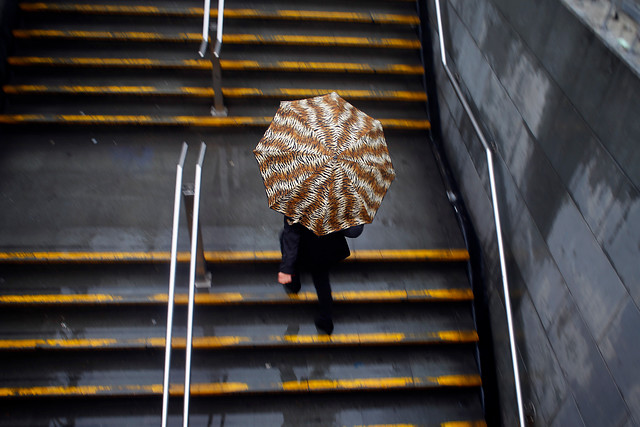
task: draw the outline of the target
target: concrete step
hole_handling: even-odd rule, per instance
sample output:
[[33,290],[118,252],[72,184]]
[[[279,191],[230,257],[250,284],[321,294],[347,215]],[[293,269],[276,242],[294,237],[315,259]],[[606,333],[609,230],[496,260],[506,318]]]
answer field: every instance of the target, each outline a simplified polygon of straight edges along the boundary
[[[80,16],[75,13],[30,13],[22,11],[21,16],[23,24],[16,34],[23,41],[23,31],[40,30],[69,32],[70,31],[114,33],[143,33],[180,34],[202,34],[202,18],[198,16],[165,16],[157,14],[141,15],[106,15],[85,13]],[[380,24],[366,19],[359,22],[344,22],[318,19],[312,20],[293,19],[279,20],[247,18],[230,18],[226,15],[224,25],[224,36],[231,36],[229,40],[233,43],[233,36],[240,34],[258,35],[269,38],[276,35],[322,37],[375,38],[410,40],[417,40],[416,26],[412,24]],[[396,14],[415,15],[415,5],[408,4],[409,8]],[[353,7],[357,2],[350,2],[346,4],[335,4],[333,10]],[[367,13],[375,4],[363,6],[361,1],[360,12]],[[201,9],[203,5],[198,1],[195,5]],[[331,12],[330,1],[325,7]],[[303,4],[299,3],[292,8],[300,8]],[[251,10],[255,4],[242,9]],[[326,2],[314,5],[321,8]],[[198,49],[199,39],[194,49]],[[394,2],[383,2],[390,5]],[[270,6],[263,2],[263,6]],[[223,39],[225,46],[227,41]]]
[[[79,306],[100,304],[107,305],[166,305],[169,279],[169,265],[165,262],[148,263],[134,262],[98,262],[95,258],[86,262],[43,262],[5,263],[1,271],[0,305],[25,307],[43,305]],[[463,301],[472,297],[464,262],[358,262],[341,263],[333,269],[331,277],[333,294],[337,304],[352,302],[414,302]],[[315,302],[315,294],[312,289],[305,288],[295,297],[287,295],[276,282],[277,262],[235,263],[210,263],[208,267],[212,274],[212,288],[196,290],[195,305],[254,305],[259,303],[284,304],[309,304]],[[188,288],[189,266],[185,263],[178,263],[176,278],[176,304],[184,304]],[[309,283],[308,275],[303,274],[304,283]]]
[[[44,74],[39,66],[33,68],[21,68],[20,73],[15,75],[12,80],[13,85],[78,86],[151,86],[166,88],[185,87],[212,87],[211,72],[207,70],[187,70],[124,68],[117,69],[115,73],[96,73],[94,68],[47,68]],[[305,73],[281,73],[270,71],[236,71],[223,71],[223,87],[234,88],[257,88],[261,90],[286,89],[323,90],[328,88],[345,91],[359,90],[364,91],[402,91],[423,92],[421,77],[406,75],[371,74]]]
[[[83,67],[101,69],[118,69],[122,68],[147,69],[169,69],[185,71],[212,70],[210,59],[156,59],[144,57],[79,57],[11,56],[7,61],[11,67]],[[296,72],[357,73],[364,74],[375,73],[409,75],[422,75],[424,71],[421,65],[408,63],[384,64],[372,64],[353,62],[299,61],[292,58],[288,60],[275,60],[267,61],[222,59],[220,63],[223,71],[261,71]]]
[[[41,342],[32,340],[63,340],[90,339],[98,343],[103,339],[116,340],[134,340],[165,337],[167,307],[146,305],[116,306],[94,305],[90,306],[41,306],[24,308],[3,306],[3,323],[0,327],[0,339],[5,340],[5,348],[10,348],[13,343],[19,350],[33,347]],[[467,337],[474,329],[472,314],[468,304],[452,302],[426,305],[414,303],[367,303],[343,302],[334,306],[335,335],[347,335],[355,344],[362,334],[388,334],[390,339],[394,334],[399,340],[404,337],[451,337],[455,340],[468,341]],[[234,337],[230,342],[265,342],[264,337],[283,337],[291,335],[317,336],[317,332],[313,320],[316,310],[315,305],[288,304],[272,305],[239,306],[235,305],[214,306],[198,305],[194,320],[194,337]],[[186,307],[177,305],[174,316],[174,337],[186,337]],[[458,338],[452,331],[464,332]],[[291,325],[297,325],[295,333],[291,331]]]
[[[473,354],[463,347],[433,348],[413,347],[407,346],[398,351],[393,348],[379,348],[374,352],[366,348],[333,348],[329,351],[315,351],[311,349],[271,348],[213,350],[198,350],[192,354],[191,393],[195,396],[208,396],[241,394],[308,393],[344,391],[373,391],[401,389],[440,389],[477,387],[481,384]],[[164,356],[163,351],[148,351],[128,352],[115,350],[111,352],[48,353],[45,359],[34,353],[8,354],[3,358],[6,371],[0,377],[0,399],[27,397],[75,397],[104,396],[115,397],[158,396],[162,391]],[[184,394],[184,352],[176,351],[172,358],[170,394],[175,397]]]
[[[295,46],[320,46],[401,49],[420,49],[420,42],[415,38],[383,38],[310,35],[298,34],[224,34],[222,40],[224,45],[272,45]],[[127,32],[99,31],[64,30],[32,29],[30,30],[13,30],[12,35],[19,40],[40,41],[49,42],[59,40],[66,41],[85,42],[108,41],[127,43],[137,42],[144,43],[184,43],[189,42],[199,44],[202,40],[202,32],[172,34],[166,33],[133,31]]]
[[[81,98],[55,95],[41,98],[30,96],[11,97],[5,114],[16,120],[26,120],[30,117],[40,117],[43,122],[60,124],[73,119],[78,115],[89,116],[82,122],[94,124],[104,121],[106,126],[115,120],[124,125],[128,124],[134,126],[148,122],[150,126],[156,125],[179,126],[179,123],[210,127],[227,127],[254,123],[253,126],[260,126],[259,118],[267,118],[271,120],[281,101],[274,98],[244,99],[226,99],[224,103],[228,118],[236,118],[235,121],[210,122],[213,98],[184,98],[176,99],[151,97],[125,96],[86,96]],[[426,108],[415,103],[400,102],[358,101],[358,105],[370,116],[379,118],[382,123],[387,125],[386,130],[424,131],[429,123]]]
[[[476,344],[479,340],[476,330],[463,331],[455,330],[444,331],[417,333],[390,332],[384,333],[349,333],[326,335],[311,334],[307,335],[290,335],[262,337],[237,336],[193,337],[192,349],[203,350],[221,349],[297,347],[324,348],[366,346],[426,346],[448,344]],[[70,339],[60,338],[0,339],[0,350],[8,352],[40,351],[115,350],[165,350],[167,340],[163,337],[147,337],[143,338],[82,338]],[[175,337],[171,342],[172,349],[185,349],[187,340],[183,337]]]
[[[243,127],[250,126],[267,128],[273,117],[241,117],[181,116],[119,115],[54,114],[6,114],[0,116],[0,124],[11,125],[63,125],[102,126],[106,125],[115,126],[182,126],[212,128]],[[425,130],[430,129],[429,120],[389,119],[379,119],[383,126],[390,129],[409,130]]]

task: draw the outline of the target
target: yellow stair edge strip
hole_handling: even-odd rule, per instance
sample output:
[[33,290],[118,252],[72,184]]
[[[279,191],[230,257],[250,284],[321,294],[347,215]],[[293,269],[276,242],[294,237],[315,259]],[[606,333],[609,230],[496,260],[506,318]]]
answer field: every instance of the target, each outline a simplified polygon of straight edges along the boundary
[[[2,90],[8,94],[50,94],[73,95],[132,95],[183,96],[204,97],[208,98],[214,95],[213,89],[208,87],[179,87],[172,90],[167,90],[152,86],[92,86],[70,85],[55,86],[35,85],[5,85]],[[358,90],[286,88],[276,89],[242,88],[223,88],[222,92],[225,97],[232,98],[305,98],[324,95],[328,93],[335,92],[345,99],[358,100],[418,101],[427,101],[426,93],[418,91],[390,91]]]
[[272,117],[244,117],[240,116],[228,117],[194,116],[166,116],[126,115],[52,115],[26,114],[24,115],[0,115],[0,123],[11,124],[54,124],[77,125],[140,125],[163,126],[185,126],[208,127],[219,127],[268,126],[271,121]]
[[[0,124],[53,124],[76,125],[135,125],[158,126],[184,126],[207,127],[231,127],[254,126],[266,127],[271,123],[272,117],[248,117],[238,116],[222,117],[200,116],[157,116],[135,115],[51,115],[29,114],[19,114],[15,115],[0,115]],[[391,119],[379,119],[384,128],[391,129],[418,130],[426,130],[431,128],[428,120]]]
[[[378,390],[407,388],[468,387],[476,387],[482,385],[479,375],[450,375],[452,376],[428,377],[366,378],[349,379],[289,381],[271,384],[269,389],[251,389],[248,384],[240,382],[214,383],[195,383],[190,386],[191,395],[198,396],[207,396],[243,393],[317,392],[359,390]],[[0,397],[45,397],[119,395],[161,395],[164,387],[158,383],[149,385],[94,385],[72,386],[18,387],[0,387]],[[184,384],[171,384],[169,390],[170,395],[179,396],[184,394]]]
[[477,421],[450,421],[442,423],[441,422],[441,427],[487,427],[487,425],[485,421],[481,420]]
[[[0,304],[33,305],[46,304],[50,305],[123,303],[131,302],[136,303],[167,303],[169,294],[161,293],[162,294],[140,295],[87,294],[41,294],[19,295],[0,295]],[[333,292],[334,301],[356,301],[360,302],[373,301],[420,301],[439,300],[454,301],[473,300],[472,290],[468,288],[457,289],[393,290],[359,291],[347,291]],[[244,294],[237,292],[226,292],[224,293],[201,293],[195,294],[195,303],[202,305],[219,305],[262,302],[292,303],[304,301],[318,301],[315,292],[301,292],[297,294],[288,296],[280,294]],[[188,294],[176,294],[174,300],[176,304],[185,305],[188,301]]]
[[[22,252],[0,252],[0,263],[75,263],[130,262],[170,262],[170,252],[166,251],[134,252],[75,252],[71,251],[39,252],[20,251]],[[386,261],[393,262],[416,262],[451,261],[456,262],[469,260],[469,252],[465,249],[406,249],[404,250],[353,250],[351,256],[345,261],[376,262]],[[209,262],[215,263],[244,262],[278,262],[282,259],[280,251],[205,251],[205,259]],[[190,252],[178,252],[177,256],[178,262],[189,262]]]
[[[195,349],[204,349],[255,346],[271,347],[285,345],[319,346],[330,345],[372,345],[448,343],[477,343],[479,339],[476,331],[444,331],[416,334],[408,334],[399,332],[377,333],[360,333],[324,335],[294,335],[270,336],[265,340],[257,340],[244,336],[194,337],[192,344]],[[53,339],[20,339],[0,340],[0,350],[11,351],[18,351],[42,349],[55,350],[101,349],[120,348],[164,348],[166,343],[165,337],[149,337],[147,338],[117,339],[113,338]],[[172,348],[183,350],[186,346],[186,339],[182,337],[172,338]]]

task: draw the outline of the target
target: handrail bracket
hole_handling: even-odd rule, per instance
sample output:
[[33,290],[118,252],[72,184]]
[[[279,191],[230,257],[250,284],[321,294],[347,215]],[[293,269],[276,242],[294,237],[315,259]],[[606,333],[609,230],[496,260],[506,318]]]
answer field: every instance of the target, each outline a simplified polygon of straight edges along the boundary
[[[224,104],[222,90],[222,78],[220,57],[222,45],[224,14],[224,0],[218,0],[218,5],[217,22],[210,25],[210,0],[205,0],[204,7],[202,41],[198,52],[200,57],[204,58],[206,52],[207,46],[210,46],[212,67],[213,107],[212,105],[210,112],[213,117],[227,117],[228,111]],[[215,44],[209,43],[209,31],[216,33],[216,37]]]

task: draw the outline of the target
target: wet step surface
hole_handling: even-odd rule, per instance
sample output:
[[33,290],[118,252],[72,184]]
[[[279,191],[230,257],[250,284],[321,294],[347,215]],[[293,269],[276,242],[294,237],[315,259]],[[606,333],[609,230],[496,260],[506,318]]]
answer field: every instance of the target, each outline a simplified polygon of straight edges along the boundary
[[[304,286],[298,295],[289,295],[275,282],[277,263],[253,264],[209,264],[213,275],[212,288],[198,290],[196,294],[195,345],[200,347],[265,345],[280,346],[287,343],[351,345],[385,343],[406,343],[472,342],[477,340],[468,303],[473,297],[465,277],[464,264],[448,263],[370,263],[357,262],[341,264],[332,275],[332,286],[336,307],[336,330],[331,341],[318,341],[312,320],[317,299],[306,273],[302,277]],[[163,346],[166,318],[168,268],[166,264],[146,265],[108,263],[102,266],[69,264],[43,266],[23,265],[6,265],[2,275],[0,303],[3,307],[3,325],[0,347],[7,349],[50,348],[138,348]],[[188,273],[186,264],[178,267],[176,309],[174,336],[183,338],[175,345],[184,347]]]
[[[317,396],[325,411],[335,411],[337,420],[365,419],[407,423],[430,414],[430,420],[441,422],[481,419],[477,390],[481,383],[476,364],[473,327],[469,305],[465,302],[431,303],[386,302],[354,303],[347,298],[337,303],[335,312],[336,330],[332,336],[318,335],[313,324],[313,299],[293,304],[274,303],[273,297],[285,292],[270,280],[275,264],[231,265],[212,265],[217,277],[211,292],[253,291],[268,303],[197,305],[192,373],[193,425],[203,420],[199,404],[206,404],[207,419],[219,417],[240,423],[255,420],[255,412],[263,414],[262,404],[270,400],[269,415],[276,424],[285,417],[298,425],[314,425],[307,408],[302,412],[290,408],[306,394]],[[158,422],[153,397],[160,398],[163,360],[164,306],[41,306],[29,307],[7,305],[3,311],[2,351],[7,369],[0,380],[0,395],[11,399],[12,415],[33,421],[74,413],[80,425],[107,417],[109,425],[118,412],[105,412],[109,404],[99,399],[128,399],[128,413],[121,422]],[[12,286],[37,293],[43,291],[73,292],[125,288],[130,292],[161,288],[167,272],[164,265],[130,265],[120,269],[113,265],[51,265],[32,268],[27,264],[8,265],[3,278],[3,291],[10,291]],[[334,292],[352,295],[349,289],[376,291],[445,289],[453,283],[464,282],[464,269],[457,265],[413,263],[369,264],[343,264],[334,273]],[[177,306],[170,394],[177,400],[183,394],[185,306]],[[251,398],[251,410],[242,410],[231,402],[219,408],[220,399]],[[37,416],[21,414],[23,401],[37,399],[40,410]],[[70,408],[82,395],[84,407],[94,408],[90,417]],[[370,395],[363,402],[376,401],[381,391],[387,397],[374,406],[358,403],[358,392]],[[408,400],[389,399],[389,392],[405,393],[408,388],[415,391]],[[33,348],[3,347],[30,340],[39,342]],[[438,401],[455,389],[456,406]],[[55,408],[46,402],[55,397],[65,397]],[[139,337],[136,345],[121,345],[129,337]],[[31,337],[13,335],[13,331],[34,331]],[[102,283],[91,289],[92,276]],[[100,343],[112,333],[113,342]],[[170,421],[180,423],[178,415],[173,415]],[[344,393],[350,393],[348,405],[344,401]],[[216,295],[203,290],[198,296]],[[346,416],[340,405],[349,406]],[[398,270],[406,272],[399,281]],[[178,275],[186,272],[182,265]]]

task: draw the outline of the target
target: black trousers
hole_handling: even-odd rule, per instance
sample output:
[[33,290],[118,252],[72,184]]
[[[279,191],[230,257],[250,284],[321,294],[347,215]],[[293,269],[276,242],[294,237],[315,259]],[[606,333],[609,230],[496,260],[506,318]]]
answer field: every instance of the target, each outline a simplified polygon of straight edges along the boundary
[[319,306],[319,314],[321,318],[330,319],[332,316],[332,310],[333,302],[329,276],[329,268],[311,270],[312,280],[317,294]]
[[[333,301],[329,274],[330,272],[328,267],[318,266],[307,266],[303,264],[303,270],[307,270],[311,273],[312,279],[318,299],[319,317],[327,319],[331,319],[333,306]],[[297,268],[292,279],[292,286],[297,288],[301,285],[300,280],[300,268]]]
[[[301,287],[300,278],[300,274],[301,270],[308,271],[311,273],[312,279],[318,299],[319,317],[331,320],[333,308],[333,302],[330,281],[330,266],[315,262],[303,257],[298,259],[295,266],[295,271],[292,276],[292,287],[297,288]],[[280,240],[281,246],[283,237],[281,233]]]

